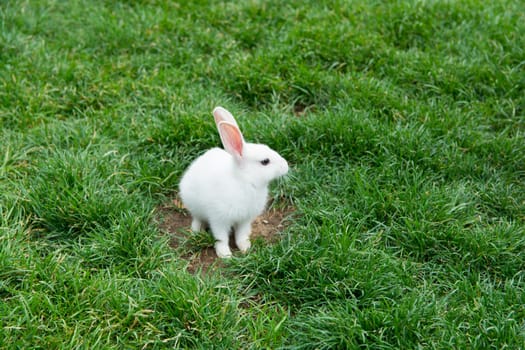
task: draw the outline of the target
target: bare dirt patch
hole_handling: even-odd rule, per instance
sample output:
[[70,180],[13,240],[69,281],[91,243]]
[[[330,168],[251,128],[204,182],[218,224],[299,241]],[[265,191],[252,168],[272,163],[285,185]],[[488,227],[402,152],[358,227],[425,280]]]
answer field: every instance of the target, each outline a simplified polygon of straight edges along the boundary
[[[205,273],[211,269],[221,266],[221,259],[218,258],[213,247],[213,239],[210,233],[206,233],[205,239],[201,239],[197,244],[185,244],[193,239],[195,242],[195,234],[190,231],[191,217],[176,198],[169,202],[157,208],[157,221],[161,230],[170,235],[170,244],[174,249],[183,248],[183,258],[189,261],[188,270],[193,273],[200,271]],[[251,240],[262,239],[269,244],[276,242],[279,238],[278,233],[282,231],[289,223],[289,218],[294,211],[290,206],[283,208],[271,208],[267,210],[252,223],[252,227]],[[236,247],[231,237],[230,242],[234,254],[239,254]]]

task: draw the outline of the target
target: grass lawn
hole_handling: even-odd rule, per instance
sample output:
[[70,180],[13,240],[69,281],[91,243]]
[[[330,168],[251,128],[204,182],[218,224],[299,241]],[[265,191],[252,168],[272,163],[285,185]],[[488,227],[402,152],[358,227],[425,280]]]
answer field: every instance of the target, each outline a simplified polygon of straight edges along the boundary
[[[520,349],[525,345],[525,4],[522,0],[324,1],[203,1],[3,0],[0,9],[0,348],[65,349],[155,349],[159,348],[238,349]],[[240,255],[205,273],[192,273],[184,256],[191,243],[173,250],[167,234],[156,225],[156,208],[173,199],[181,174],[194,157],[220,143],[210,112],[217,104],[233,111],[248,141],[265,142],[289,160],[291,173],[270,188],[274,206],[294,206],[293,219],[273,245],[258,241],[248,255]]]

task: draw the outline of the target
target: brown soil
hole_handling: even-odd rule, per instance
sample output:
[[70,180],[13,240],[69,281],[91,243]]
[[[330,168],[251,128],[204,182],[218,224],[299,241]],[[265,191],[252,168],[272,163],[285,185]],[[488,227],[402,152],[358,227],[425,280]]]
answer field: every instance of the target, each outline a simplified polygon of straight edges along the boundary
[[[187,238],[190,233],[191,217],[187,211],[183,208],[182,203],[177,199],[175,199],[159,207],[157,210],[158,223],[161,230],[171,235],[170,245],[174,248],[178,248]],[[288,219],[293,212],[293,208],[288,207],[280,209],[270,208],[257,218],[252,224],[251,241],[261,238],[268,243],[274,243],[278,238],[278,233],[282,231],[288,224]],[[218,258],[213,247],[209,246],[186,254],[182,257],[189,261],[188,269],[192,274],[198,271],[205,272],[221,266],[221,259]],[[230,244],[234,253],[236,249],[232,239],[230,239]]]

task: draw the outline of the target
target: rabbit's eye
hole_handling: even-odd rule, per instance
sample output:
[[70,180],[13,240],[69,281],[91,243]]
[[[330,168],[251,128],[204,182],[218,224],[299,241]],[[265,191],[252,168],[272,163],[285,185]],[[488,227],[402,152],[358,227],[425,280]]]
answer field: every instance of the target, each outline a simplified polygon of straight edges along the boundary
[[270,162],[271,161],[267,158],[266,158],[263,160],[259,162],[264,166],[268,165]]

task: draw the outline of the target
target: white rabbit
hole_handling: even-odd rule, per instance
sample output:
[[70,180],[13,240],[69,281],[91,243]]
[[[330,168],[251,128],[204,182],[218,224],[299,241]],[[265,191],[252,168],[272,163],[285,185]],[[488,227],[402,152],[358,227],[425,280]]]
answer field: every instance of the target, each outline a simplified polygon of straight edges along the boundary
[[214,148],[209,150],[194,160],[182,177],[179,186],[181,200],[192,216],[192,222],[191,227],[193,231],[200,231],[207,223],[216,241],[215,249],[218,256],[222,258],[231,256],[231,251],[229,247],[229,239],[230,229],[234,229],[236,246],[244,253],[251,247],[250,239],[251,224],[254,219],[264,211],[267,202],[268,186],[271,181],[286,174],[288,170],[288,165],[285,159],[266,145],[260,144],[246,143],[233,116],[225,108],[217,107],[212,111],[224,149]]

